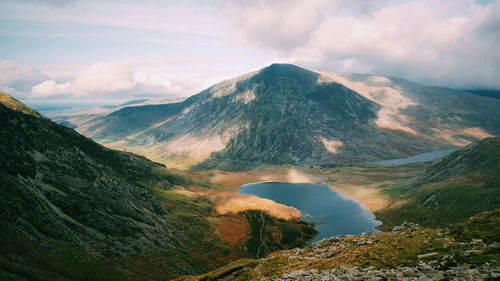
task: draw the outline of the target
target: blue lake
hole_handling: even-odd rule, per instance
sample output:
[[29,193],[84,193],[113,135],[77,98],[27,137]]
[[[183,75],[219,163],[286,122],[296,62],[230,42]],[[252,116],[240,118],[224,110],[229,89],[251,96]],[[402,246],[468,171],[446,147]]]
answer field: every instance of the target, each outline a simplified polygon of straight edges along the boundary
[[420,162],[429,162],[441,157],[445,156],[457,150],[458,149],[450,149],[446,150],[441,150],[423,153],[412,156],[411,157],[395,159],[388,160],[384,160],[368,162],[363,162],[363,164],[384,165],[398,165],[415,163]]
[[294,207],[301,211],[303,220],[311,221],[319,223],[315,228],[320,234],[312,241],[317,241],[327,237],[344,234],[356,235],[365,232],[379,232],[374,228],[381,224],[371,212],[354,200],[343,196],[326,186],[318,184],[276,182],[263,182],[259,183],[246,184],[240,187],[239,192],[246,194],[252,194],[262,198],[266,198],[282,204]]

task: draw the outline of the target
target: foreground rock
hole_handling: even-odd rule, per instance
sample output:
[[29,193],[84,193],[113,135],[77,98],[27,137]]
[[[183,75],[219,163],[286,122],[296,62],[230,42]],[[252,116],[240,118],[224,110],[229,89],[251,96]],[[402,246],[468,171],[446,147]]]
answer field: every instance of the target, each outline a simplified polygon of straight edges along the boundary
[[441,229],[421,228],[414,224],[406,223],[391,232],[373,234],[367,233],[357,236],[340,236],[324,239],[313,244],[309,247],[277,252],[259,260],[242,260],[202,276],[192,277],[185,277],[181,280],[326,280],[468,280],[498,280],[500,273],[500,209],[483,213],[470,219],[465,222]]
[[500,277],[500,267],[491,265],[484,265],[477,267],[472,267],[469,265],[463,265],[442,270],[435,268],[427,264],[423,263],[414,267],[397,267],[393,269],[376,269],[372,267],[361,268],[355,267],[343,267],[326,270],[299,270],[271,279],[277,281],[293,280],[310,281],[316,280],[327,281],[375,281],[390,280],[399,281],[422,280],[431,281],[436,280],[498,280]]

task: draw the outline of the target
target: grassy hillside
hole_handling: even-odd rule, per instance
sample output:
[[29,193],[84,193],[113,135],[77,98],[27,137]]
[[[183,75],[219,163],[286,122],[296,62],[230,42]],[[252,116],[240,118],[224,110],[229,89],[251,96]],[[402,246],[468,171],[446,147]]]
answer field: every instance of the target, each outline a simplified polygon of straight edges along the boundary
[[489,210],[500,207],[500,138],[490,138],[472,144],[436,161],[411,183],[391,188],[384,192],[394,200],[390,206],[378,212],[377,216],[383,220],[386,228],[408,221],[416,222],[426,226],[442,226],[459,221],[485,210]]

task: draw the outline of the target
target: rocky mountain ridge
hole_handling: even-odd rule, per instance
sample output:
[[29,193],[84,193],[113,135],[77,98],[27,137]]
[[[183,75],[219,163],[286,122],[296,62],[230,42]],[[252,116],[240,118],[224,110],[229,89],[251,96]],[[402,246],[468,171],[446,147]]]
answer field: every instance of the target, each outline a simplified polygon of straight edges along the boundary
[[156,160],[189,159],[201,168],[243,169],[264,163],[277,164],[289,163],[294,164],[347,163],[369,160],[396,158],[429,151],[466,145],[472,141],[500,134],[500,101],[453,90],[419,85],[402,79],[355,74],[328,73],[308,70],[289,64],[274,64],[258,71],[216,84],[208,89],[179,103],[125,108],[77,127],[79,132],[111,147],[134,150]]

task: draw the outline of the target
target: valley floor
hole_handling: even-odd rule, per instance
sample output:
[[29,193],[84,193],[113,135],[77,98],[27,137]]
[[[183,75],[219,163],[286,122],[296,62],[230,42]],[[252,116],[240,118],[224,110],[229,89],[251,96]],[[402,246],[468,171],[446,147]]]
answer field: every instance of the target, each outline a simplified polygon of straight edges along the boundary
[[310,183],[318,183],[326,185],[345,196],[353,198],[359,201],[371,211],[375,212],[386,207],[390,204],[391,200],[383,191],[413,178],[425,169],[429,164],[422,163],[418,164],[397,166],[385,166],[363,165],[347,167],[329,168],[323,168],[315,166],[293,166],[289,165],[273,166],[266,165],[247,171],[233,172],[229,171],[213,170],[191,172],[179,171],[180,174],[188,175],[194,180],[200,182],[206,182],[212,185],[219,190],[226,190],[237,191],[239,187],[245,184],[264,181],[279,182]]
[[125,146],[120,142],[114,143],[102,143],[111,148],[124,150],[143,155],[154,161],[162,163],[173,170],[177,170],[180,175],[190,177],[196,182],[205,182],[218,189],[237,191],[240,186],[244,184],[267,181],[301,183],[321,183],[346,196],[358,200],[372,212],[382,209],[390,204],[390,199],[380,191],[414,177],[428,167],[429,163],[384,166],[363,164],[342,167],[328,168],[317,166],[271,165],[262,165],[250,170],[240,171],[207,170],[192,172],[188,169],[197,163],[192,158],[172,158],[156,157],[154,152],[143,146]]

